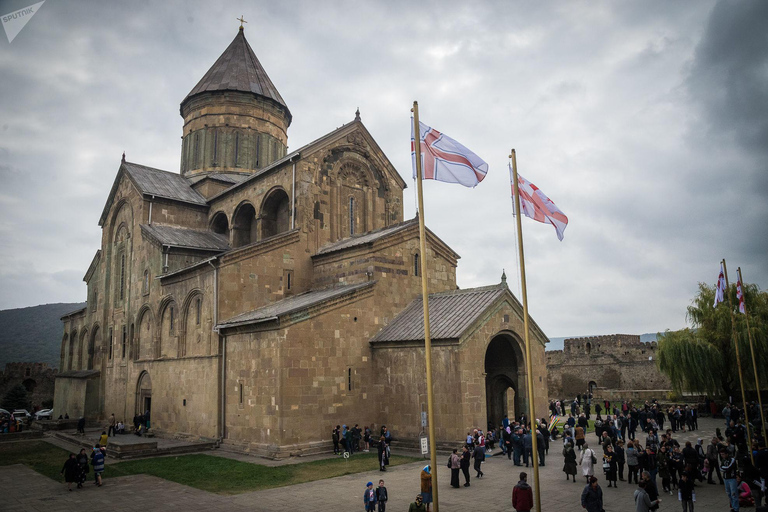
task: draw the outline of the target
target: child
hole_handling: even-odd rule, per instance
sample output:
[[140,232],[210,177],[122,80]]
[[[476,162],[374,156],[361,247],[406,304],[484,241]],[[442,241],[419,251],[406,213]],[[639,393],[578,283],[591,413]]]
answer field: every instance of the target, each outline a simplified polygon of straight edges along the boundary
[[386,508],[386,503],[388,499],[388,495],[386,487],[384,485],[384,480],[379,480],[379,485],[376,491],[376,500],[378,504],[378,512],[385,512]]
[[373,488],[373,483],[369,481],[366,485],[366,489],[364,492],[364,503],[366,512],[375,512],[376,504],[376,493]]

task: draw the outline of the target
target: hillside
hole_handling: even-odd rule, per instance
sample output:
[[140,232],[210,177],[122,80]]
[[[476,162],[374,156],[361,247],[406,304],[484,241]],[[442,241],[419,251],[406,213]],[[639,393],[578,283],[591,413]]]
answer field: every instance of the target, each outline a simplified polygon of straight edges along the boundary
[[4,368],[5,364],[9,362],[44,362],[54,367],[59,367],[61,343],[63,332],[63,327],[60,317],[67,313],[84,307],[86,303],[56,303],[16,309],[0,310],[0,369]]
[[[549,338],[549,342],[546,346],[546,351],[559,350],[563,349],[565,339],[582,337],[591,336],[597,336],[591,334],[589,335],[570,336],[564,337],[559,337]],[[640,335],[641,342],[646,342],[657,341],[657,333],[646,333]]]

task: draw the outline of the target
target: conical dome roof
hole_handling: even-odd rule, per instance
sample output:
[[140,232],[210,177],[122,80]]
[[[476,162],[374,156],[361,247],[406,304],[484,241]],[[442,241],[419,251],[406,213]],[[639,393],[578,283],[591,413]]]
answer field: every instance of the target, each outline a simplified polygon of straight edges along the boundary
[[290,123],[291,116],[290,111],[245,38],[242,26],[233,41],[181,103],[182,108],[189,99],[201,93],[217,91],[232,91],[249,92],[273,101],[285,109]]

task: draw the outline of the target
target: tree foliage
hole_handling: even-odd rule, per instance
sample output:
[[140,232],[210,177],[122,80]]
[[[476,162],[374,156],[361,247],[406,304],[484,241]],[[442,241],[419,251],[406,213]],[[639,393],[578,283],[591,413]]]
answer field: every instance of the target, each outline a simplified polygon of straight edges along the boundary
[[[715,395],[740,396],[738,369],[728,300],[714,308],[715,287],[699,282],[699,291],[688,308],[686,318],[691,327],[676,331],[667,331],[659,336],[657,356],[658,366],[670,379],[675,390],[705,393]],[[756,285],[746,285],[744,289],[750,328],[754,345],[755,357],[761,388],[765,389],[768,384],[768,293],[760,291]],[[736,340],[739,350],[745,389],[755,389],[755,381],[747,331],[747,318],[738,311],[738,303],[735,283],[726,292],[730,294],[736,323]]]
[[30,406],[26,389],[21,385],[17,385],[9,390],[3,398],[3,408],[4,408],[11,412],[16,409],[26,409]]

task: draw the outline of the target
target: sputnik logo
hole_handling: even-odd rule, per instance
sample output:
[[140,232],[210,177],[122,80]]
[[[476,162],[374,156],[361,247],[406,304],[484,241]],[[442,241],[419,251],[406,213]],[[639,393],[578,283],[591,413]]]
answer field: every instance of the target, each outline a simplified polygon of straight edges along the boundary
[[32,18],[45,1],[43,1],[4,15],[0,19],[2,22],[6,35],[10,44],[18,34]]

